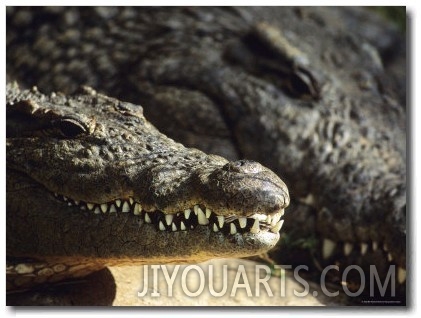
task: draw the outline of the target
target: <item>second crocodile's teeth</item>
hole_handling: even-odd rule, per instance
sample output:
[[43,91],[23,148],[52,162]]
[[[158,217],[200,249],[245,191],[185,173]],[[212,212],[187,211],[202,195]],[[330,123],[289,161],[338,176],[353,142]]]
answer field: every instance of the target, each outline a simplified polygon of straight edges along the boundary
[[215,224],[217,223],[213,223],[213,230],[214,232],[218,232],[218,230],[219,230],[217,225]]
[[240,217],[238,220],[240,227],[241,228],[245,228],[247,224],[247,218],[245,217]]
[[191,212],[191,210],[190,209],[186,209],[184,212],[184,216],[186,220],[188,220],[190,216]]
[[94,204],[90,203],[88,203],[86,204],[88,209],[91,210],[94,208]]
[[180,229],[184,231],[185,229],[186,231],[186,229],[185,225],[183,221],[180,221]]
[[165,214],[165,219],[168,226],[172,224],[171,223],[173,222],[173,215],[171,214],[167,214],[166,216]]
[[121,205],[121,200],[117,199],[118,200],[115,200],[116,205],[119,209]]
[[[204,213],[201,208],[196,206],[195,205],[195,213],[197,212],[198,219],[198,223],[201,225],[205,225],[209,224],[209,220],[206,217]],[[197,207],[197,210],[196,208]]]
[[361,254],[364,255],[365,255],[368,249],[368,244],[366,243],[361,243]]
[[272,231],[270,232],[277,233],[278,233],[282,227],[282,226],[284,222],[284,220],[280,220],[277,224],[270,229]]
[[378,248],[378,243],[375,241],[373,241],[372,246],[373,251],[376,251]]
[[232,222],[230,224],[230,234],[236,234],[237,232],[235,224]]
[[175,223],[172,223],[172,231],[177,231],[177,227],[176,227]]
[[406,270],[403,268],[399,266],[398,269],[398,282],[401,284],[405,282],[406,280]]
[[344,252],[345,256],[349,256],[351,253],[353,249],[353,245],[350,243],[345,243],[344,248]]
[[257,234],[259,231],[260,227],[259,220],[257,219],[255,219],[252,227],[250,228],[250,232],[254,234]]
[[101,212],[100,208],[97,206],[96,207],[94,211],[95,214],[100,214]]
[[323,244],[322,251],[323,259],[327,259],[332,255],[334,251],[336,246],[336,242],[333,241],[329,239],[325,239],[323,240]]
[[117,212],[116,208],[114,204],[111,204],[110,209],[111,210],[108,212],[113,213]]

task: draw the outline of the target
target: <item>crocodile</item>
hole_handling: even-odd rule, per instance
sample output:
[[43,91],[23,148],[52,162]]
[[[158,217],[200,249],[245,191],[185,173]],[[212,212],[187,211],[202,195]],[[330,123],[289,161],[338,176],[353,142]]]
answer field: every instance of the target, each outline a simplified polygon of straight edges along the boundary
[[[406,134],[405,40],[400,31],[373,13],[360,8],[254,7],[214,8],[185,7],[161,8],[26,8],[8,7],[7,12],[7,77],[29,88],[34,85],[44,92],[58,91],[71,95],[81,84],[91,86],[100,92],[144,107],[145,116],[162,132],[185,145],[222,156],[230,160],[249,159],[262,163],[287,182],[292,197],[291,216],[286,215],[285,231],[292,241],[316,239],[310,256],[322,265],[338,263],[373,263],[382,268],[381,277],[385,276],[389,265],[396,265],[400,284],[406,283]],[[287,246],[282,244],[282,252],[273,257],[288,257]]]
[[284,209],[289,203],[288,189],[282,180],[270,170],[255,162],[246,160],[230,162],[220,156],[208,155],[194,148],[187,148],[162,134],[144,118],[141,106],[126,103],[96,93],[93,89],[85,87],[81,93],[73,96],[58,94],[44,95],[36,89],[20,91],[16,83],[8,85],[6,110],[7,116],[7,257],[7,282],[10,290],[28,288],[36,284],[81,277],[111,265],[201,262],[212,258],[232,256],[241,257],[262,253],[276,245],[283,222]]

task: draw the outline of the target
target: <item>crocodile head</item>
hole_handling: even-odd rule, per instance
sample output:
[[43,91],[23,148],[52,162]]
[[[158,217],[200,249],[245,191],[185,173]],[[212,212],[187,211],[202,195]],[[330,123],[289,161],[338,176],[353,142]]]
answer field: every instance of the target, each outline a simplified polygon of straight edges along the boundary
[[53,273],[54,280],[71,276],[81,276],[95,269],[109,265],[133,262],[142,263],[195,262],[217,257],[254,255],[268,250],[276,244],[283,221],[284,208],[289,204],[288,188],[273,172],[257,163],[245,160],[232,162],[215,155],[207,155],[199,150],[186,148],[161,134],[144,118],[141,107],[102,96],[89,89],[83,94],[67,97],[59,94],[43,95],[36,90],[20,92],[16,86],[10,85],[7,92],[7,252],[9,260],[8,273],[15,288],[37,280],[41,281]]

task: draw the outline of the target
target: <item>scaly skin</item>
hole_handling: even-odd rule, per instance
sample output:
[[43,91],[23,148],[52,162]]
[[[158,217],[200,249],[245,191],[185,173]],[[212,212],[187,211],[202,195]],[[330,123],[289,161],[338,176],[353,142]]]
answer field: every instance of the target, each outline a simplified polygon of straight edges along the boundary
[[289,203],[288,188],[274,173],[257,163],[249,161],[230,162],[216,155],[207,155],[199,150],[186,148],[161,134],[144,118],[141,107],[103,96],[87,88],[85,93],[69,97],[58,94],[46,96],[36,90],[20,92],[16,85],[7,85],[7,233],[8,281],[10,288],[25,288],[36,283],[82,276],[106,266],[128,263],[148,264],[197,262],[218,257],[242,257],[261,253],[273,247],[278,240],[284,209]]
[[400,282],[405,282],[406,254],[406,156],[405,65],[404,36],[374,14],[356,8],[246,8],[74,8],[64,10],[60,8],[8,8],[7,27],[7,73],[10,79],[15,79],[29,87],[36,85],[44,91],[59,90],[68,94],[84,83],[110,95],[144,106],[146,115],[161,131],[184,144],[234,160],[245,158],[261,162],[286,180],[292,194],[295,212],[287,224],[290,241],[295,242],[311,237],[316,239],[314,257],[323,265],[347,262],[354,264],[363,262],[387,267],[391,264],[400,267]]

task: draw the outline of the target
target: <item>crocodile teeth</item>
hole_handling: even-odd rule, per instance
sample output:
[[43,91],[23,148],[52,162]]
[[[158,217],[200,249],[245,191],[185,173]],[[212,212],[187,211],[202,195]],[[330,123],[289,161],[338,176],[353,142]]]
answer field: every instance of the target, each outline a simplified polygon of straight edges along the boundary
[[191,211],[192,210],[188,209],[184,211],[184,216],[186,220],[188,220],[190,216],[191,212]]
[[217,217],[219,228],[222,228],[224,223],[224,218],[225,220],[224,216],[217,216]]
[[166,216],[165,214],[165,219],[168,226],[172,224],[171,223],[173,222],[173,215],[171,214],[167,214]]
[[145,212],[145,217],[144,218],[146,223],[151,223],[151,220],[148,214],[148,213]]
[[173,232],[177,231],[177,227],[176,227],[175,223],[172,223],[172,231],[175,231]]
[[134,212],[133,210],[134,215],[140,215],[141,213],[141,205],[137,203],[135,203],[134,208]]
[[284,222],[284,220],[280,220],[277,224],[270,229],[270,231],[274,233],[278,233],[282,227],[282,226]]
[[247,218],[245,217],[240,217],[238,220],[240,227],[241,228],[245,228],[247,224]]
[[373,251],[376,251],[378,248],[378,243],[375,241],[373,241],[372,246]]
[[115,200],[116,205],[119,209],[121,205],[121,200],[117,199],[118,200]]
[[129,200],[130,204],[132,205],[134,202],[133,198],[130,197]]
[[272,215],[272,220],[271,225],[274,226],[278,223],[282,215],[279,213],[275,214],[273,217]]
[[112,213],[116,213],[117,211],[117,210],[114,204],[111,204],[109,212]]
[[218,232],[219,230],[217,225],[216,224],[215,222],[213,225],[213,230],[214,232]]
[[257,219],[255,219],[252,227],[250,228],[250,232],[254,234],[257,234],[259,231],[260,227],[259,220]]
[[322,254],[324,259],[328,259],[333,253],[335,249],[337,243],[329,239],[324,239],[323,243]]
[[159,230],[163,231],[167,230],[166,229],[163,223],[162,222],[161,220],[159,223]]
[[212,212],[211,211],[210,209],[206,208],[205,212],[206,210],[205,216],[206,214],[206,218],[210,219],[208,218],[210,217]]
[[344,252],[345,256],[349,256],[351,253],[353,249],[353,245],[350,243],[345,243],[344,248]]
[[368,248],[368,244],[366,243],[361,243],[361,254],[364,255],[366,254]]
[[393,261],[393,257],[391,253],[388,253],[387,258],[389,262],[392,262]]
[[404,268],[400,267],[398,267],[398,282],[401,284],[405,282],[406,280],[406,270]]
[[66,201],[68,201],[68,198],[64,196],[63,195],[63,200]]
[[236,227],[234,223],[230,223],[230,234],[236,234],[237,232]]
[[101,211],[104,213],[106,213],[108,208],[108,205],[106,204],[101,204],[100,208],[101,206]]
[[87,203],[86,205],[89,210],[92,210],[94,208],[94,204],[90,203]]
[[186,229],[185,225],[183,221],[181,221],[180,224],[180,229],[184,231],[185,229],[186,231]]
[[101,212],[100,208],[97,206],[96,207],[94,211],[95,214],[100,214]]
[[129,203],[126,201],[124,201],[122,208],[122,212],[126,212],[124,213],[130,212],[130,210]]
[[195,214],[197,210],[198,222],[201,225],[205,225],[209,224],[209,220],[206,217],[204,213],[200,207],[196,206],[194,207],[195,211]]
[[384,242],[383,249],[386,253],[387,252],[389,251],[388,248],[387,244],[385,243]]
[[76,200],[74,201],[75,205],[79,205],[80,203],[80,201],[78,200]]

